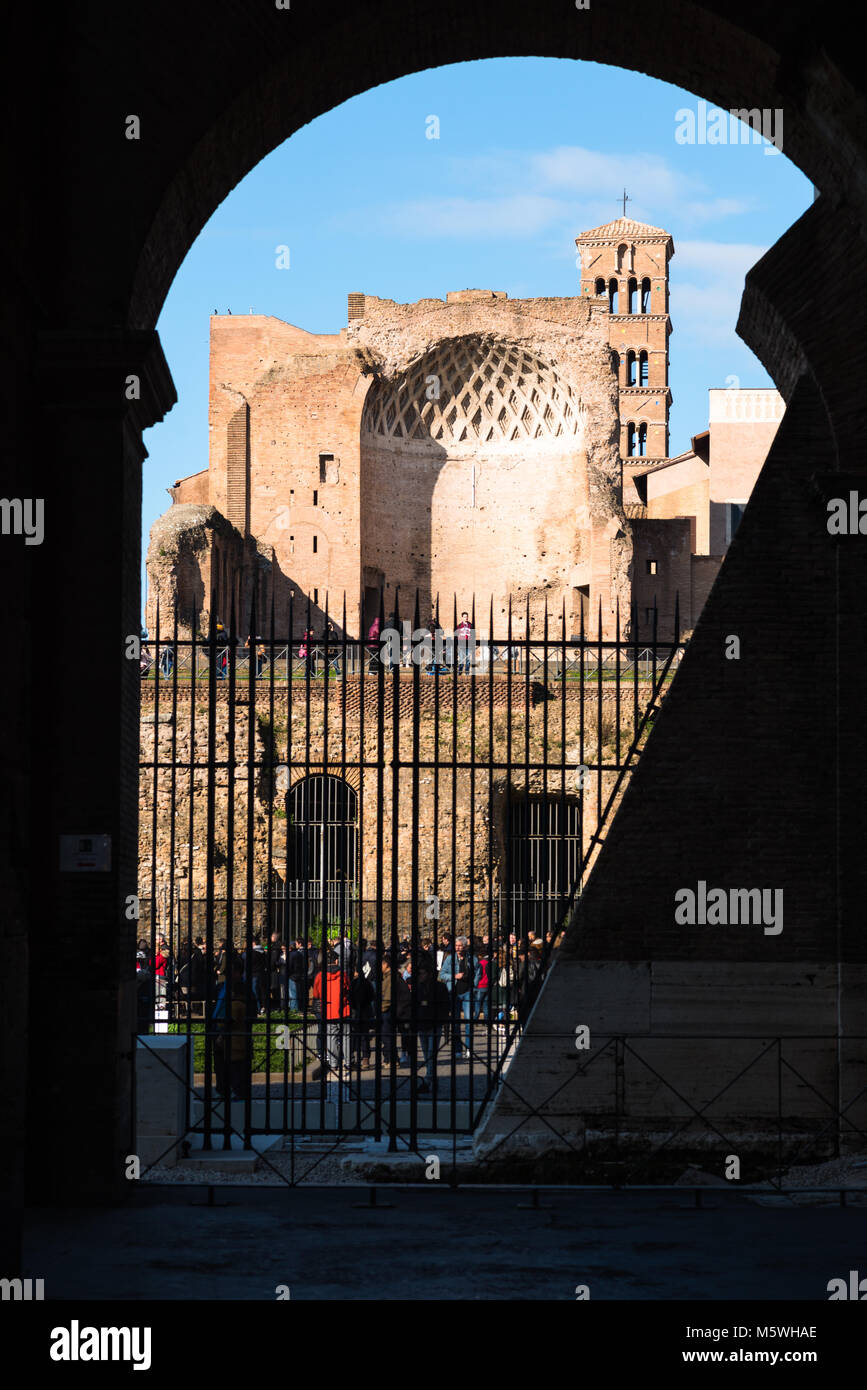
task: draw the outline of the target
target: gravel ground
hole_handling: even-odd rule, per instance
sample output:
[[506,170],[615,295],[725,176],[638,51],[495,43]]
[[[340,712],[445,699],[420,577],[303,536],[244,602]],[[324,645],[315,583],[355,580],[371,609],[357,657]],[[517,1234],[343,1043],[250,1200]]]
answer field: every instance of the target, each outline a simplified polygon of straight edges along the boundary
[[[849,1190],[846,1200],[846,1206],[867,1206],[867,1156],[856,1154],[811,1165],[797,1165],[782,1171],[782,1188],[828,1188]],[[828,1192],[805,1191],[801,1194],[774,1194],[776,1182],[765,1181],[742,1185],[750,1200],[762,1205],[840,1205],[838,1191]],[[729,1188],[733,1184],[718,1175],[690,1167],[678,1180],[677,1185],[687,1187]],[[751,1195],[766,1192],[773,1195]]]
[[293,1171],[292,1155],[286,1151],[276,1150],[261,1158],[256,1168],[243,1172],[228,1172],[220,1168],[203,1167],[198,1164],[188,1167],[181,1163],[172,1167],[162,1164],[153,1165],[142,1177],[142,1181],[157,1184],[272,1186],[283,1186],[293,1181],[321,1185],[341,1185],[359,1182],[358,1178],[347,1176],[339,1150],[331,1155],[325,1148],[314,1152],[306,1149],[296,1152]]
[[[407,1154],[395,1156],[364,1149],[354,1141],[335,1144],[298,1142],[294,1158],[289,1150],[273,1149],[261,1158],[255,1169],[230,1173],[218,1167],[155,1164],[143,1176],[142,1181],[159,1185],[258,1186],[282,1186],[288,1183],[329,1186],[359,1186],[371,1181],[372,1170],[378,1182],[413,1180],[406,1168],[415,1161]],[[814,1165],[793,1167],[783,1173],[784,1188],[841,1188],[849,1190],[847,1206],[867,1206],[867,1156],[855,1155]],[[782,1195],[775,1193],[775,1183],[768,1181],[743,1186],[744,1196],[761,1205],[840,1205],[837,1191]],[[675,1185],[686,1187],[729,1188],[733,1185],[717,1175],[693,1167],[685,1171]],[[422,1155],[439,1147],[444,1168],[451,1161],[451,1147],[421,1141]],[[462,1168],[471,1155],[465,1141],[459,1154]],[[423,1159],[414,1159],[419,1165],[419,1181],[423,1173]]]

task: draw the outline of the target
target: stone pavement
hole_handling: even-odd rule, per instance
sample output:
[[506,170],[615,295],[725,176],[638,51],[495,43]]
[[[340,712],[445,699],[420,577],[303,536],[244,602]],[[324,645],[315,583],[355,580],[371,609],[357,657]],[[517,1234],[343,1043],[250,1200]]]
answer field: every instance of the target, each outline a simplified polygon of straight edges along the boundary
[[480,1299],[574,1300],[577,1284],[589,1284],[591,1299],[624,1300],[692,1299],[827,1300],[827,1282],[865,1264],[867,1209],[834,1206],[758,1207],[738,1195],[703,1194],[703,1210],[696,1209],[693,1193],[542,1192],[540,1210],[524,1210],[528,1195],[502,1189],[378,1189],[379,1209],[366,1208],[367,1189],[211,1189],[212,1207],[205,1189],[138,1189],[124,1208],[29,1211],[25,1227],[23,1275],[45,1278],[47,1299],[274,1299],[277,1284],[289,1284],[292,1300]]

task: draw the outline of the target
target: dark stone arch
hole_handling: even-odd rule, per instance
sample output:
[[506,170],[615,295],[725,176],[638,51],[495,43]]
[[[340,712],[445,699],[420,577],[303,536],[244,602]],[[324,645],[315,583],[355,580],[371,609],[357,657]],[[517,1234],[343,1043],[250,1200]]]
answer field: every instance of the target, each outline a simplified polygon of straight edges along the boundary
[[488,6],[444,0],[434,25],[424,7],[408,9],[397,0],[384,0],[379,5],[329,14],[324,55],[322,20],[304,11],[261,10],[254,18],[233,10],[229,45],[216,8],[204,33],[193,14],[166,12],[165,28],[180,49],[196,56],[195,71],[184,72],[184,86],[152,111],[156,139],[173,155],[150,185],[140,188],[136,261],[131,270],[129,326],[152,327],[173,277],[190,245],[221,200],[263,157],[304,124],[370,87],[438,65],[487,58],[525,56],[588,60],[636,70],[684,88],[727,109],[783,107],[785,152],[835,203],[842,198],[867,209],[867,163],[855,163],[867,148],[867,128],[856,107],[843,33],[831,44],[816,12],[806,5],[741,7],[677,0],[657,9],[651,26],[640,0],[568,15],[559,3],[543,3],[534,13],[531,31],[521,0],[502,0],[494,26]]
[[[325,110],[378,83],[452,61],[522,55],[585,59],[641,70],[727,107],[785,108],[785,151],[824,194],[749,274],[738,328],[789,399],[808,370],[800,419],[805,439],[822,437],[824,465],[863,470],[864,397],[865,317],[867,182],[865,79],[844,11],[801,4],[668,2],[649,11],[637,0],[575,12],[560,0],[539,0],[530,20],[523,0],[442,0],[436,11],[391,0],[363,6],[242,7],[217,0],[206,9],[158,0],[144,8],[96,0],[85,12],[66,6],[47,26],[38,7],[11,10],[6,35],[23,74],[40,73],[39,119],[21,120],[33,96],[3,85],[9,187],[33,189],[30,204],[0,229],[8,280],[3,382],[10,496],[34,491],[33,421],[39,421],[39,458],[59,461],[46,505],[63,523],[38,559],[6,545],[0,554],[0,576],[13,598],[5,632],[22,664],[2,692],[11,796],[2,821],[6,886],[0,973],[8,983],[0,1080],[13,1129],[27,1132],[27,1151],[5,1150],[0,1188],[21,1192],[25,1159],[32,1190],[46,1203],[122,1192],[122,1156],[129,1148],[130,979],[122,939],[124,898],[134,885],[138,673],[117,658],[123,635],[139,628],[138,540],[143,431],[172,407],[174,390],[152,326],[187,250],[221,200],[276,145]],[[863,720],[854,695],[831,683],[826,704],[838,721],[825,753],[857,807],[865,759]],[[64,831],[98,828],[111,832],[116,852],[103,882],[58,879],[57,836]],[[846,817],[835,848],[847,931],[864,898],[864,809]],[[856,615],[867,587],[858,555],[841,547],[839,592]],[[810,518],[786,512],[792,475],[783,473],[769,530],[788,527],[792,547],[801,544]],[[88,1096],[88,1144],[56,1162],[55,1137],[80,1125],[83,1076],[99,1101]],[[827,622],[836,591],[826,572],[817,572],[811,593],[816,623]],[[774,804],[807,824],[816,811],[789,794],[793,773],[784,771]],[[63,700],[45,674],[45,647],[31,638],[50,624],[53,667],[64,674]],[[807,681],[796,713],[813,736],[816,696]],[[853,286],[845,316],[822,289],[831,279]],[[35,1010],[52,1000],[54,1028],[28,1027],[28,995]],[[122,128],[127,111],[142,116],[142,140],[127,143]],[[130,370],[142,379],[141,399],[124,402],[121,385]],[[87,947],[89,968],[84,992],[67,989]],[[758,570],[744,589],[744,602],[760,605]],[[87,595],[88,645],[82,643],[83,609],[69,594]],[[58,1052],[58,1035],[80,1044]]]

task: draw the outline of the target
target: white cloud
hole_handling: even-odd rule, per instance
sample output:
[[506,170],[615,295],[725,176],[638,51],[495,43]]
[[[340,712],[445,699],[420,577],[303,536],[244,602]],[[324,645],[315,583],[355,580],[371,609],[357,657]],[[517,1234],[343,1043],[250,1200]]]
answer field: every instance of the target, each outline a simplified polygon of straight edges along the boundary
[[[750,199],[714,194],[698,179],[683,173],[658,155],[613,156],[577,146],[559,146],[546,151],[526,152],[495,149],[480,155],[449,160],[442,175],[443,196],[430,195],[378,209],[373,217],[387,234],[417,238],[485,239],[535,237],[539,252],[555,259],[574,258],[574,238],[578,231],[616,219],[617,200],[625,184],[632,200],[627,215],[672,229],[704,226],[749,211]],[[767,249],[758,244],[676,236],[672,272],[672,306],[675,330],[684,342],[732,344],[746,273]]]
[[742,279],[750,268],[764,255],[767,248],[759,245],[747,243],[725,243],[713,241],[685,240],[676,242],[676,264],[678,269],[684,268],[725,277],[738,276]]
[[[764,253],[766,248],[753,244],[687,240],[676,245],[676,253],[672,268],[672,308],[676,303],[675,332],[681,332],[686,340],[705,343],[731,342],[740,307],[746,273]],[[691,276],[689,282],[680,282],[679,273],[684,270]]]
[[683,206],[682,211],[688,220],[699,222],[704,222],[718,218],[742,214],[750,211],[753,206],[753,201],[747,199],[727,198],[717,198],[706,202],[695,201],[687,202]]
[[685,227],[705,224],[749,211],[751,201],[738,197],[715,196],[702,180],[686,174],[659,154],[608,154],[578,146],[560,146],[540,152],[493,149],[480,155],[450,158],[441,171],[442,195],[396,202],[373,212],[374,222],[384,230],[415,237],[476,237],[533,235],[552,230],[565,239],[583,229],[616,219],[617,202],[625,185],[629,195],[626,214],[658,226]]
[[[632,204],[654,205],[667,204],[687,193],[695,183],[669,167],[663,157],[648,154],[620,156],[609,155],[579,147],[559,147],[553,150],[530,156],[529,163],[536,180],[543,186],[567,189],[584,197],[606,195],[616,201],[625,185]],[[634,214],[627,203],[627,216]]]
[[433,197],[386,206],[377,220],[390,231],[414,237],[444,237],[467,238],[534,235],[568,213],[568,205],[556,199],[533,193],[526,193],[497,198]]
[[739,311],[742,289],[738,287],[717,285],[705,286],[688,284],[677,287],[677,314],[674,323],[675,333],[691,341],[701,342],[704,346],[711,342],[731,342]]

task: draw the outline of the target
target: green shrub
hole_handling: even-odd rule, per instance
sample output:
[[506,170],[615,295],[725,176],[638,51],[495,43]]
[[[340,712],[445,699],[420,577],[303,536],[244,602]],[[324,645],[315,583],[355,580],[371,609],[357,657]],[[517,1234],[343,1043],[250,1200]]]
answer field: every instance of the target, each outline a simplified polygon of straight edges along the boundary
[[[278,1047],[276,1041],[278,1037],[285,1036],[277,1031],[287,1025],[291,1032],[296,1032],[301,1028],[302,1018],[296,1014],[289,1014],[288,1022],[279,1015],[272,1016],[269,1028],[264,1018],[252,1023],[253,1046],[252,1053],[252,1072],[269,1071],[274,1076],[282,1075],[288,1054],[291,1066],[293,1051]],[[194,1019],[189,1022],[189,1034],[194,1038],[194,1071],[200,1072],[204,1071],[206,1052],[205,1025],[204,1020]],[[188,1031],[187,1021],[168,1024],[169,1032],[185,1036]],[[301,1062],[301,1045],[296,1045],[294,1052],[295,1062]],[[219,1035],[215,1030],[212,1035],[214,1042]]]

